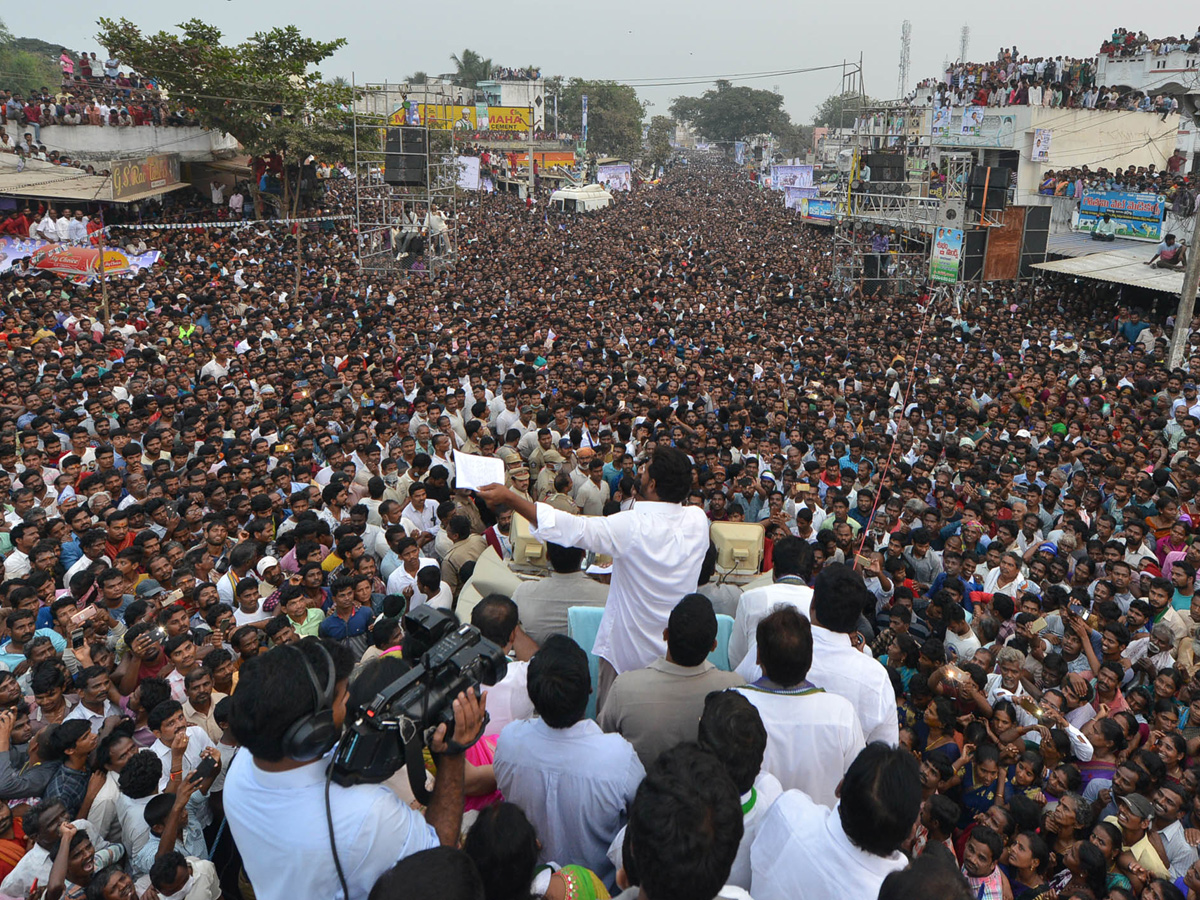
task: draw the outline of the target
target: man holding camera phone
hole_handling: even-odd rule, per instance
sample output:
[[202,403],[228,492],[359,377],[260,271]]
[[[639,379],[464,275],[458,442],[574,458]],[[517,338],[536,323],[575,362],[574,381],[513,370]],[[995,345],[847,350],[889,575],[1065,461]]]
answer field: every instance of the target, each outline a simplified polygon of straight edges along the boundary
[[[339,737],[345,720],[349,678],[355,661],[351,653],[333,642],[310,639],[251,658],[243,665],[231,712],[231,728],[243,749],[230,765],[224,789],[225,812],[258,900],[294,900],[298,897],[340,898],[346,900],[365,898],[379,876],[401,859],[428,848],[457,845],[463,810],[465,763],[460,747],[470,745],[482,731],[486,696],[464,691],[453,701],[454,717],[453,744],[448,743],[445,725],[439,726],[429,745],[437,766],[435,785],[423,818],[386,785],[365,783],[347,787],[327,782],[327,754]],[[349,888],[349,899],[341,890],[339,867]],[[329,831],[335,836],[337,857],[331,845]]]

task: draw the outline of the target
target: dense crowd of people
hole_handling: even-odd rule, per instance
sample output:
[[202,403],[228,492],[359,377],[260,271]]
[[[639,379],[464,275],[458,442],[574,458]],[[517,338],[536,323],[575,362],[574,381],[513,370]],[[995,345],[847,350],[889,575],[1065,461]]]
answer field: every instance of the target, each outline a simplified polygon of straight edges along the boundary
[[1124,28],[1116,28],[1109,39],[1102,44],[1099,53],[1112,57],[1129,57],[1140,56],[1144,54],[1163,55],[1176,51],[1197,52],[1200,48],[1200,27],[1191,38],[1183,35],[1152,39],[1143,31],[1134,32]]
[[[1097,84],[1098,57],[1082,59],[1067,57],[1031,57],[1023,54],[1015,47],[1001,48],[994,60],[980,63],[959,60],[938,77],[922,80],[910,95],[936,107],[953,106],[986,106],[991,107],[1030,106],[1150,112],[1164,119],[1180,111],[1178,98],[1169,93],[1152,93],[1136,90],[1121,90],[1118,86]],[[1197,46],[1200,35],[1190,40],[1183,37],[1151,41],[1144,35],[1117,29],[1099,52],[1108,56],[1133,56],[1145,53],[1164,54],[1176,49],[1189,50]]]
[[1195,172],[1182,173],[1183,153],[1177,151],[1168,161],[1166,168],[1161,170],[1154,164],[1146,166],[1130,166],[1112,171],[1102,167],[1094,171],[1087,166],[1045,171],[1038,188],[1038,194],[1071,198],[1079,201],[1085,191],[1110,191],[1161,194],[1165,200],[1165,212],[1178,218],[1195,215],[1200,187]]
[[[1164,322],[1093,282],[996,283],[953,302],[929,292],[848,291],[833,283],[832,240],[733,171],[700,156],[592,215],[553,214],[500,193],[459,205],[456,266],[436,273],[359,271],[350,223],[334,220],[295,235],[285,226],[111,231],[162,253],[154,268],[108,283],[111,322],[97,319],[96,289],[46,278],[17,261],[0,276],[6,356],[0,362],[0,554],[0,896],[252,898],[745,900],[938,897],[953,900],[1176,900],[1200,893],[1199,685],[1200,351],[1192,339],[1180,370],[1167,369]],[[344,724],[362,720],[377,694],[424,658],[410,615],[426,606],[470,623],[507,655],[507,672],[483,697],[460,693],[447,726],[425,735],[427,798],[399,777],[382,784],[329,785],[325,762]],[[545,543],[549,575],[504,592],[468,590],[484,554],[511,557],[518,514]],[[719,572],[709,527],[726,522],[762,525],[762,577],[740,587]],[[595,680],[570,628],[570,607],[601,607]],[[456,452],[501,460],[505,484],[458,486]],[[319,215],[351,206],[345,180],[330,179]],[[143,214],[142,223],[207,221],[207,209]]]

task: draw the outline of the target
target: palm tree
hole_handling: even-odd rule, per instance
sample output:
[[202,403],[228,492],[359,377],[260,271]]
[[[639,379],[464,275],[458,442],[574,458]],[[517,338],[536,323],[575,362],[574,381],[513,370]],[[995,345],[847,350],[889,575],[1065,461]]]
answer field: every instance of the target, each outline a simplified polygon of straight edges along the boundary
[[413,85],[424,85],[428,80],[428,76],[426,72],[418,70],[405,79],[406,83]]
[[474,51],[466,48],[461,55],[451,54],[450,59],[456,65],[455,82],[463,87],[474,88],[477,82],[491,79],[492,70],[492,62],[490,58],[484,58]]

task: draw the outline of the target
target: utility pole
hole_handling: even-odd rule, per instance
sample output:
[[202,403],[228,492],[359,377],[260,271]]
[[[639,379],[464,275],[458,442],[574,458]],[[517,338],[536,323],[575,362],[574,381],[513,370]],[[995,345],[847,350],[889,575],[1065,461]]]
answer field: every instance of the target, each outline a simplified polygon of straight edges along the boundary
[[[1200,253],[1196,253],[1196,241],[1192,240],[1193,245],[1186,248],[1188,258],[1173,331],[1168,353],[1168,369],[1172,370],[1181,366],[1185,350],[1188,349],[1188,336],[1193,316],[1198,285],[1200,281]],[[1195,232],[1200,235],[1200,228]]]

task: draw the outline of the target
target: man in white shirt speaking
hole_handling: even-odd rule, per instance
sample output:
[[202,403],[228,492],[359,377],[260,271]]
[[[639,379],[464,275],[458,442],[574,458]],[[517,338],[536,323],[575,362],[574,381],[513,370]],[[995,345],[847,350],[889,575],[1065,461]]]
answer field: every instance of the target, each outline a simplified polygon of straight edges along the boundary
[[683,596],[695,590],[709,542],[709,522],[702,508],[683,505],[692,486],[692,464],[686,454],[672,447],[659,446],[642,472],[637,501],[631,509],[605,517],[573,516],[544,503],[533,503],[500,484],[487,485],[477,491],[494,508],[507,506],[530,522],[535,538],[609,555],[613,558],[612,578],[607,603],[592,652],[601,659],[598,704],[601,709],[608,689],[618,673],[645,667],[667,652],[663,635],[672,609]]

